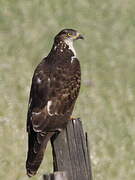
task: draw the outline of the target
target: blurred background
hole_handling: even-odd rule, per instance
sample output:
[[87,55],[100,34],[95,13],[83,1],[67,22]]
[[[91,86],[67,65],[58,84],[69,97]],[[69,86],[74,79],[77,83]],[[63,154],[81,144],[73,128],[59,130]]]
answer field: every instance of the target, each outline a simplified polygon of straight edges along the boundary
[[[25,0],[0,0],[0,179],[9,180],[27,180],[28,178],[25,174],[25,164],[27,149],[26,119],[28,99],[32,75],[35,68],[42,58],[47,55],[52,46],[54,36],[63,28],[75,28],[85,36],[85,41],[77,41],[74,45],[81,63],[82,73],[82,82],[81,91],[74,112],[74,116],[81,117],[85,130],[88,131],[94,180],[128,180],[134,180],[135,176],[135,81],[135,10],[135,0],[80,0],[76,1],[70,0],[49,0],[35,0],[31,1]],[[52,171],[52,166],[51,149],[49,145],[45,157],[37,176],[31,179],[38,180],[42,179],[42,174]]]

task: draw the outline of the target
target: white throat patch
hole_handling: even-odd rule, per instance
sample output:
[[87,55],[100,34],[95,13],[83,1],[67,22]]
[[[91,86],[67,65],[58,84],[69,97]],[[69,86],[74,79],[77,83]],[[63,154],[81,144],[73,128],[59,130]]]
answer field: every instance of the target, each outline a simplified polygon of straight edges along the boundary
[[64,42],[68,45],[70,50],[73,52],[74,56],[75,58],[76,56],[76,52],[73,46],[73,41],[70,39],[65,39]]

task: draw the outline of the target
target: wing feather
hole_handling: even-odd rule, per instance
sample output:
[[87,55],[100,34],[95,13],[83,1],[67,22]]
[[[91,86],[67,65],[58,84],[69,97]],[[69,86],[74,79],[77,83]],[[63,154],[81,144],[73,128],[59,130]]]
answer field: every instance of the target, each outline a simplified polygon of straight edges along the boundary
[[54,116],[63,116],[67,113],[71,113],[71,109],[73,109],[73,106],[78,95],[80,87],[80,68],[79,61],[76,59],[72,64],[71,68],[68,68],[69,64],[66,64],[64,68],[62,65],[52,66],[52,68],[50,68],[48,64],[42,63],[39,65],[35,71],[32,81],[29,104],[30,102],[30,104],[28,112],[27,129],[29,129],[29,125],[32,123],[33,128],[36,132],[40,132],[44,131],[47,126],[50,122],[50,118]]

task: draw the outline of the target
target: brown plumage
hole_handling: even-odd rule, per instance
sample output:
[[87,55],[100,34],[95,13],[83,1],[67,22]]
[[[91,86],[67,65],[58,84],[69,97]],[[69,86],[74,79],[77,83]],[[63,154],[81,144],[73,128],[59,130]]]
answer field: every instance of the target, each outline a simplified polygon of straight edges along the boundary
[[33,76],[30,94],[28,111],[27,120],[28,144],[28,151],[26,164],[27,174],[30,177],[35,175],[43,159],[44,152],[48,141],[56,132],[66,127],[71,115],[79,92],[80,86],[81,77],[80,66],[78,59],[76,57],[75,51],[73,47],[73,41],[77,39],[84,39],[77,31],[70,29],[63,30],[55,37],[53,46],[48,56],[42,60],[40,64],[37,67],[35,71]]

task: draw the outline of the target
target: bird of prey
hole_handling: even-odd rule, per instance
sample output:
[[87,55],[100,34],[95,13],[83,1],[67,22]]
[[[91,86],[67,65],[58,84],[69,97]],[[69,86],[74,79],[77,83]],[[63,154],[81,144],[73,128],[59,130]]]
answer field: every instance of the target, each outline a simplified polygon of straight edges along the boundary
[[78,39],[83,39],[83,36],[75,30],[71,29],[64,29],[56,35],[54,39],[54,43],[50,52],[47,57],[44,58],[37,67],[34,73],[32,80],[27,117],[28,146],[27,160],[26,163],[27,175],[30,177],[35,175],[43,159],[44,152],[48,141],[56,132],[61,130],[66,127],[67,124],[71,117],[72,112],[79,92],[80,86],[81,77],[80,64],[78,59],[77,59],[75,50],[73,46],[73,42]]

